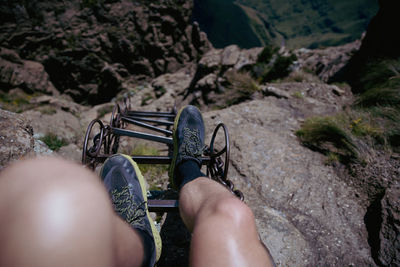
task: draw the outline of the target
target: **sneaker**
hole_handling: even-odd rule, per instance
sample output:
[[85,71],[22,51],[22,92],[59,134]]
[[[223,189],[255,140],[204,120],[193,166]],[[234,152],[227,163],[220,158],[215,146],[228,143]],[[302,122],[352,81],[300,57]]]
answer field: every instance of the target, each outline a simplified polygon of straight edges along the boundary
[[176,168],[182,161],[189,160],[193,160],[198,163],[200,167],[202,163],[201,159],[204,149],[204,142],[205,128],[203,119],[201,113],[196,107],[190,105],[182,108],[180,110],[175,118],[173,130],[173,142],[174,146],[173,151],[173,156],[169,171],[169,180],[170,184],[173,189],[178,189],[180,184],[183,181],[176,181]]
[[129,156],[121,154],[117,154],[108,158],[105,162],[100,172],[100,175],[109,193],[115,210],[117,214],[135,229],[153,238],[155,249],[149,253],[151,257],[149,266],[153,266],[160,259],[162,244],[160,235],[148,211],[147,200],[147,193],[144,179],[136,163]]

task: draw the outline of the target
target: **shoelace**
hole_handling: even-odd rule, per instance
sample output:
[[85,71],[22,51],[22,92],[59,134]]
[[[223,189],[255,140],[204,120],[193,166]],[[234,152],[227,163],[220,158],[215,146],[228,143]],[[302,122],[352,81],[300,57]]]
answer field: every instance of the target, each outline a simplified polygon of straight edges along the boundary
[[182,144],[179,149],[179,154],[183,157],[187,156],[192,157],[198,158],[202,156],[204,148],[201,143],[199,131],[200,130],[196,129],[192,130],[188,128],[184,128],[183,130],[183,134],[184,136]]
[[146,214],[146,201],[143,201],[138,204],[133,201],[133,198],[130,192],[131,186],[132,185],[128,185],[124,187],[123,186],[122,190],[118,190],[114,189],[111,193],[112,197],[112,202],[115,208],[115,211],[125,218],[126,221],[131,225],[136,228],[145,228],[145,220],[142,219]]

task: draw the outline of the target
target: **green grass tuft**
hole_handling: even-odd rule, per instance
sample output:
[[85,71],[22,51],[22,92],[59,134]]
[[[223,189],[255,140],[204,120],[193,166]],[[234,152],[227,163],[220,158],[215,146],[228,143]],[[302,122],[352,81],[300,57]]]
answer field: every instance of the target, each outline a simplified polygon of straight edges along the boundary
[[399,87],[400,83],[399,75],[400,69],[400,58],[396,60],[391,59],[387,59],[375,60],[370,62],[361,68],[360,73],[361,77],[357,84],[358,88],[354,88],[359,92],[364,92],[372,89],[390,87],[388,88]]
[[396,88],[384,88],[376,87],[378,88],[373,88],[360,95],[360,96],[356,102],[356,105],[361,107],[366,108],[377,106],[382,107],[391,107],[400,108],[400,87]]
[[327,165],[333,165],[339,162],[340,162],[340,158],[338,154],[331,152],[330,151],[327,155],[327,157],[325,163]]
[[[138,164],[141,171],[146,180],[149,184],[149,190],[160,190],[161,179],[162,175],[168,171],[168,165],[154,164]],[[132,155],[143,155],[156,156],[160,155],[160,151],[156,148],[150,146],[146,144],[139,144],[132,149],[129,154]]]
[[304,97],[303,93],[299,91],[294,92],[292,95],[294,98],[300,99],[303,99]]
[[253,79],[250,73],[246,72],[239,72],[230,70],[225,73],[225,77],[227,81],[226,90],[221,98],[224,102],[219,104],[224,107],[233,105],[241,102],[251,98],[252,95],[260,90],[258,83]]
[[54,151],[58,151],[62,146],[64,146],[68,145],[68,141],[63,138],[58,137],[57,135],[52,133],[48,133],[43,137],[39,139],[44,142],[50,149]]
[[337,154],[345,161],[358,159],[359,155],[356,145],[350,132],[346,128],[346,119],[340,116],[328,116],[326,117],[316,117],[307,119],[302,126],[301,129],[296,132],[296,134],[304,144],[314,149],[325,152],[327,154],[332,152]]

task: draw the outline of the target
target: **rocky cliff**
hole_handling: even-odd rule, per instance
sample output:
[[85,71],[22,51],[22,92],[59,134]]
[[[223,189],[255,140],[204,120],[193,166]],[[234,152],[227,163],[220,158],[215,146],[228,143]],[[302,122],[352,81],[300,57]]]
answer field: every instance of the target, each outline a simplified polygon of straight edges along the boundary
[[334,0],[309,1],[299,0],[235,0],[194,0],[194,20],[198,21],[200,26],[208,35],[214,46],[220,48],[232,44],[236,44],[243,48],[249,48],[266,44],[285,45],[291,48],[298,48],[302,47],[313,48],[342,45],[360,38],[361,34],[365,31],[371,18],[375,15],[378,9],[378,1],[374,0]]
[[[377,70],[370,71],[377,63],[383,60],[398,60],[400,56],[400,52],[398,48],[400,45],[400,36],[392,30],[400,24],[400,19],[396,12],[400,7],[400,3],[396,1],[384,0],[379,1],[380,6],[379,11],[369,24],[366,34],[359,51],[354,55],[345,68],[341,69],[337,74],[330,79],[330,82],[341,81],[348,81],[352,86],[354,92],[359,93],[364,92],[368,86],[368,81],[376,78],[375,77],[369,78],[367,76],[376,76],[375,72],[379,71]],[[384,73],[380,73],[383,78],[380,82],[384,82],[387,77]],[[377,67],[378,68],[384,69],[383,66]],[[397,74],[395,70],[394,76]]]
[[[190,23],[191,1],[99,1],[18,1],[14,2],[2,1],[1,17],[0,86],[2,108],[9,108],[21,114],[0,110],[0,169],[11,161],[38,154],[53,154],[79,162],[85,128],[92,119],[99,118],[108,122],[113,104],[124,96],[129,96],[133,107],[140,110],[164,110],[190,103],[198,105],[204,113],[208,143],[215,125],[223,121],[228,127],[231,139],[230,178],[245,195],[245,201],[253,209],[262,240],[269,248],[278,266],[399,266],[399,197],[400,157],[395,153],[380,152],[375,154],[371,164],[351,169],[325,156],[302,145],[295,133],[307,118],[318,115],[328,115],[349,109],[354,98],[350,86],[325,83],[347,64],[353,53],[359,49],[360,42],[321,50],[271,51],[260,48],[244,50],[234,45],[214,50],[196,25]],[[159,266],[187,266],[190,237],[175,213],[162,218],[162,232],[164,250]],[[167,188],[167,174],[157,172],[156,178],[146,171],[149,185]],[[127,138],[121,140],[121,151],[130,152],[141,142]],[[269,82],[255,79],[255,73],[280,74],[279,78]],[[86,106],[72,102],[71,97],[79,102],[93,103],[106,102],[93,106]]]
[[[92,104],[110,101],[120,91],[132,85],[137,81],[154,77],[167,72],[174,72],[189,62],[196,60],[211,47],[205,35],[200,31],[197,24],[190,24],[192,2],[183,0],[169,1],[153,1],[149,3],[141,1],[105,1],[101,0],[47,1],[10,1],[2,0],[0,15],[0,46],[13,49],[22,59],[42,65],[34,69],[44,68],[54,86],[59,92],[72,97],[75,101]],[[3,64],[20,64],[14,60],[8,63],[3,62],[8,59],[2,57]],[[20,66],[23,70],[29,72],[29,66]]]

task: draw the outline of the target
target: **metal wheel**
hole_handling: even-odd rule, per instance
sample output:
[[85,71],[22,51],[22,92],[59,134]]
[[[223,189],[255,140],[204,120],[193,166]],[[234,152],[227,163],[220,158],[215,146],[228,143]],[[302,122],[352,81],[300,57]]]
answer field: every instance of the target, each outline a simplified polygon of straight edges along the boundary
[[[82,164],[89,167],[93,169],[96,167],[96,158],[97,156],[100,152],[102,144],[104,141],[105,129],[104,124],[98,119],[93,120],[89,123],[85,136],[83,147],[82,156]],[[89,143],[91,139],[93,129],[96,124],[98,124],[100,129],[100,132],[95,135],[94,136],[92,140],[92,145],[93,146],[89,147]]]
[[[125,123],[121,120],[121,108],[120,106],[117,102],[113,109],[110,121],[110,125],[108,130],[111,130],[111,128],[124,128],[126,127]],[[117,153],[119,146],[119,144],[120,136],[112,134],[111,134],[106,137],[106,140],[104,148],[104,153],[108,154],[112,153],[113,154]]]
[[122,125],[123,124],[121,118],[121,109],[119,104],[117,103],[116,103],[113,109],[110,121],[110,126],[114,128],[123,128]]
[[[209,155],[211,159],[208,169],[212,177],[220,177],[220,182],[224,184],[224,185],[233,189],[233,185],[230,182],[226,183],[229,165],[230,150],[229,135],[227,127],[222,123],[217,125],[214,131],[210,142],[209,151]],[[216,139],[218,132],[222,127],[222,131],[223,129],[225,143],[222,149],[216,149],[214,143]],[[225,153],[224,161],[220,160]]]

